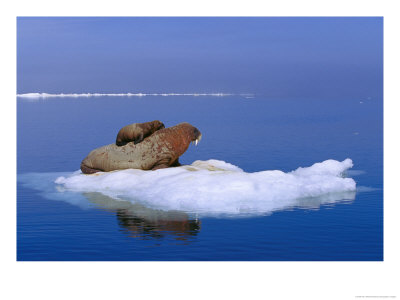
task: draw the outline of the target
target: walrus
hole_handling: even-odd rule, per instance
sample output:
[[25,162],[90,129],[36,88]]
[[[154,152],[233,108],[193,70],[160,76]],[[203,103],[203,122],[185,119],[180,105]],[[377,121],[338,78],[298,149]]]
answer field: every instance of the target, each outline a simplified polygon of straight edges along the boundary
[[140,143],[147,137],[151,135],[156,131],[165,128],[164,124],[160,121],[156,120],[155,121],[142,123],[135,123],[125,126],[121,129],[119,131],[117,135],[116,142],[116,146],[122,146],[130,142],[134,142],[134,144]]
[[131,142],[123,146],[118,146],[114,144],[103,146],[92,151],[89,154],[82,162],[80,167],[83,174],[90,174],[102,171],[105,172],[116,170],[128,169],[155,170],[172,166],[180,166],[178,159],[188,148],[191,141],[197,144],[201,138],[201,134],[199,130],[190,124],[185,122],[172,127],[161,129],[157,131],[142,141],[141,143],[135,144]]

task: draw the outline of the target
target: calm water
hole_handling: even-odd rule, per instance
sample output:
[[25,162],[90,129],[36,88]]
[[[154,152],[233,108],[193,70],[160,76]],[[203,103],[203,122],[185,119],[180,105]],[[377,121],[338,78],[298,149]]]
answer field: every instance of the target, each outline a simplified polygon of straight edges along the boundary
[[[370,98],[328,99],[272,99],[261,96],[250,98],[237,96],[217,97],[142,97],[57,98],[33,100],[17,99],[17,158],[18,162],[17,209],[17,260],[269,260],[383,260],[383,99]],[[353,171],[348,174],[357,182],[357,193],[354,200],[338,201],[329,204],[313,203],[256,217],[202,217],[197,219],[183,212],[166,212],[127,202],[117,201],[100,193],[78,193],[66,195],[51,182],[58,176],[78,170],[81,160],[93,149],[113,142],[119,129],[128,123],[149,121],[160,119],[168,127],[187,120],[201,130],[203,138],[198,147],[191,146],[181,158],[181,163],[190,164],[196,160],[218,159],[234,164],[249,172],[277,169],[286,172],[328,159],[343,160],[349,157],[354,161]]]

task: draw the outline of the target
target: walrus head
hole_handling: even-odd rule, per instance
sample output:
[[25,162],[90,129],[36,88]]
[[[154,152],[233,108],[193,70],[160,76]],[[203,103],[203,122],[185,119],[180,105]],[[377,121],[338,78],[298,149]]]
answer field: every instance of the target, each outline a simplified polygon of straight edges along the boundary
[[154,130],[153,132],[157,131],[161,129],[165,128],[165,125],[160,121],[156,120],[150,123],[152,123],[152,128],[153,126]]
[[202,135],[200,131],[195,127],[193,127],[193,131],[192,135],[193,137],[191,141],[192,141],[192,144],[195,144],[197,147],[198,141],[199,143],[202,137]]
[[201,132],[195,127],[192,125],[186,122],[183,122],[171,128],[175,128],[182,132],[185,137],[185,141],[186,140],[190,143],[197,145],[200,140],[201,140],[202,136]]

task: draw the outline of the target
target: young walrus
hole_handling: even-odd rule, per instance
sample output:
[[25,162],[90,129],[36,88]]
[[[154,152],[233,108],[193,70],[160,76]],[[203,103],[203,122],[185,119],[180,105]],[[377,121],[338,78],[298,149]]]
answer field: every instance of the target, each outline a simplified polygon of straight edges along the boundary
[[121,146],[125,145],[130,142],[134,142],[134,144],[140,143],[147,137],[151,135],[156,131],[165,128],[164,124],[156,119],[155,121],[142,123],[134,123],[123,127],[118,133],[116,140],[116,145]]
[[103,146],[92,151],[89,154],[82,162],[80,167],[83,173],[90,174],[102,171],[105,172],[116,170],[130,169],[155,170],[180,165],[178,159],[188,148],[191,142],[197,143],[201,138],[201,134],[199,130],[188,123],[181,123],[175,126],[158,130],[140,143],[137,144],[129,143],[123,146],[117,146],[114,144]]

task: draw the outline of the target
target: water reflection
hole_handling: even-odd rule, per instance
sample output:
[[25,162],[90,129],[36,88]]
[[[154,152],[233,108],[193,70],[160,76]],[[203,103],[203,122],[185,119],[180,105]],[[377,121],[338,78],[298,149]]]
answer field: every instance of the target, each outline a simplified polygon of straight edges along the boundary
[[[333,193],[324,195],[317,197],[312,197],[302,198],[296,199],[295,203],[293,204],[292,208],[306,209],[311,210],[317,210],[321,208],[321,206],[327,207],[331,206],[332,207],[338,203],[343,204],[351,204],[355,199],[356,195],[356,191],[347,191],[349,192]],[[290,209],[290,207],[287,208]]]
[[187,241],[196,236],[200,229],[201,220],[195,219],[191,219],[188,214],[180,211],[165,211],[152,209],[136,203],[134,204],[128,201],[116,200],[101,193],[94,192],[82,193],[90,202],[95,204],[101,208],[115,213],[119,224],[124,232],[128,233],[131,237],[143,239],[159,239],[167,237],[171,237],[180,241]]

